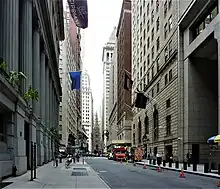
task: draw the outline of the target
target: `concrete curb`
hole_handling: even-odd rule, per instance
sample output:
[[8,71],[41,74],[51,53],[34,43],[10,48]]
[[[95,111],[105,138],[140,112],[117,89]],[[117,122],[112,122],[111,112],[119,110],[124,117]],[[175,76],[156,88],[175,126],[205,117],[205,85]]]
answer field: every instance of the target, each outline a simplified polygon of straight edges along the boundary
[[[210,175],[205,173],[197,172],[186,170],[183,171],[186,173],[196,175],[207,177],[215,178],[220,179],[220,175]],[[182,169],[178,169],[167,167],[165,167],[161,166],[161,169],[169,170],[171,171],[180,172],[181,170]],[[157,168],[159,167],[157,165],[153,165],[149,164],[146,163],[147,166]],[[144,165],[144,162],[136,162],[137,165]]]

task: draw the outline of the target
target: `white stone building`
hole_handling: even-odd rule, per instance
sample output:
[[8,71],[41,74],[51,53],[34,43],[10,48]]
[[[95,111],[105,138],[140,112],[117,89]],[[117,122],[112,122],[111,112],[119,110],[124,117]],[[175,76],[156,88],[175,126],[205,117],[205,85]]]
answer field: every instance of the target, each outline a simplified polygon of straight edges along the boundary
[[93,122],[92,124],[93,118],[93,109],[92,111],[93,106],[93,102],[92,91],[90,85],[90,77],[86,70],[82,74],[82,80],[81,78],[82,88],[82,125],[84,128],[86,132],[88,139],[87,138],[88,149],[91,153],[92,149],[92,128]]
[[110,70],[110,84],[109,101],[108,106],[109,114],[108,118],[109,122],[109,140],[107,141],[107,145],[108,145],[112,144],[113,140],[117,140],[119,139],[117,136],[118,129],[117,122],[117,87],[118,89],[117,81],[118,83],[117,76],[117,45],[116,43],[113,54],[112,63]]
[[113,55],[114,49],[116,42],[116,33],[117,29],[115,26],[108,41],[103,48],[102,58],[103,66],[103,92],[102,111],[102,119],[101,138],[103,146],[102,147],[103,150],[106,151],[108,137],[107,139],[106,134],[107,133],[109,129],[108,130],[109,121],[108,123],[109,114],[108,107],[109,99],[110,81],[110,70],[112,62]]

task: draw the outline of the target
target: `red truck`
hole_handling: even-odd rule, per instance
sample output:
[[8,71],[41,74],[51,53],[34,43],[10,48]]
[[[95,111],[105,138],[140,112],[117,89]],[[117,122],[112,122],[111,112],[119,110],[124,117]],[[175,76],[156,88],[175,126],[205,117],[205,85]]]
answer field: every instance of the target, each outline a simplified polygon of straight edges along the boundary
[[113,159],[116,161],[122,161],[120,160],[125,161],[126,159],[126,155],[127,149],[124,147],[117,147],[115,148],[114,148],[112,152],[113,152]]

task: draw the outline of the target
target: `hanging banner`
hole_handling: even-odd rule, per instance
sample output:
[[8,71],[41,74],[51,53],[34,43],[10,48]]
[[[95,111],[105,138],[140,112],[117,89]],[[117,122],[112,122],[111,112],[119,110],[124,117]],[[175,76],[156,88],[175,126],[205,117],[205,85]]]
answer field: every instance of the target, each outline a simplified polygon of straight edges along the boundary
[[67,0],[69,7],[71,15],[77,27],[84,29],[88,27],[88,11],[87,0]]

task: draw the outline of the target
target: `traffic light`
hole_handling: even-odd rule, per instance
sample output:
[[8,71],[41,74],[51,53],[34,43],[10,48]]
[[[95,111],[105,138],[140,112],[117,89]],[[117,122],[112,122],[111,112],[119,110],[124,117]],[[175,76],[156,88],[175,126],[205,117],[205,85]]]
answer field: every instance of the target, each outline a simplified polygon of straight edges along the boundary
[[137,95],[135,103],[135,107],[143,109],[145,109],[147,104],[148,99],[147,95],[146,97],[143,93],[137,93]]

